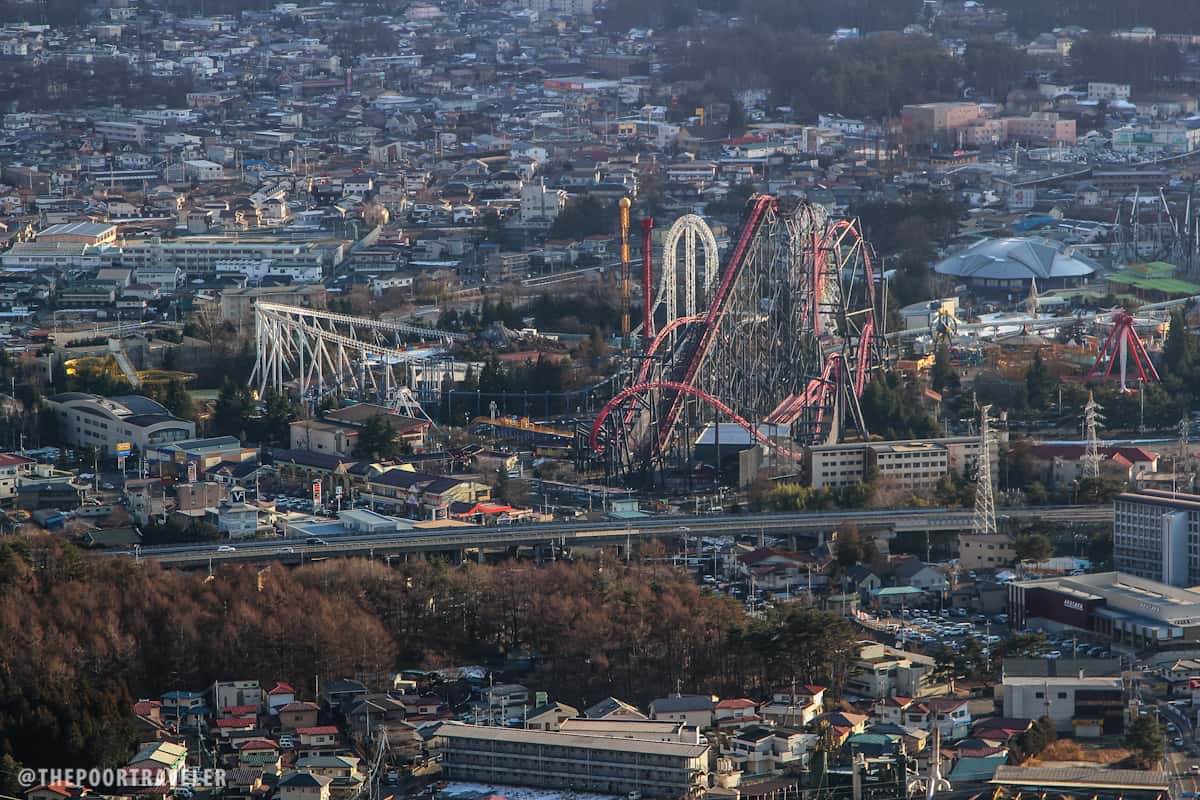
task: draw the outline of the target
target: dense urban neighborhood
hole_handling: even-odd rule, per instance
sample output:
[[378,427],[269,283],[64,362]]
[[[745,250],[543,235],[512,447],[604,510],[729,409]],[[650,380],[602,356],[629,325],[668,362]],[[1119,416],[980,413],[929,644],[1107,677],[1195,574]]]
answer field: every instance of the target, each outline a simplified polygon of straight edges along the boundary
[[1200,778],[1200,204],[1200,1],[764,0],[0,0],[0,798],[16,800],[620,800],[1187,800]]

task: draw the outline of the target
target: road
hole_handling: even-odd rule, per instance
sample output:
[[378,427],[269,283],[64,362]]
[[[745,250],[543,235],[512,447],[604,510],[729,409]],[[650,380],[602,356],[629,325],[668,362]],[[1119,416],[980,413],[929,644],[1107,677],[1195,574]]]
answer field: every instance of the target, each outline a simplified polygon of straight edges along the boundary
[[[642,538],[671,535],[695,538],[763,535],[774,537],[831,531],[843,522],[852,522],[862,530],[946,532],[971,529],[972,512],[960,509],[902,509],[898,510],[656,517],[620,522],[526,525],[480,528],[453,528],[374,534],[352,534],[329,537],[325,545],[306,545],[304,537],[238,542],[235,550],[220,551],[217,544],[205,543],[140,549],[137,558],[154,558],[165,566],[193,566],[230,561],[302,560],[306,558],[360,555],[376,556],[444,552],[458,553],[475,548],[499,549],[541,545],[625,545]],[[1048,523],[1102,523],[1111,521],[1112,506],[1006,508],[1003,515],[1018,521],[1033,519]],[[124,553],[101,552],[100,556],[128,555]]]

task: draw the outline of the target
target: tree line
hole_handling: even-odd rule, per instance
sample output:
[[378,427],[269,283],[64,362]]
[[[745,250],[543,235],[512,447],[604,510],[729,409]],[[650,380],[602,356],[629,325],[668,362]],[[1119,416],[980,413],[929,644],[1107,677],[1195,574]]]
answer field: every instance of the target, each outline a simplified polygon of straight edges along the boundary
[[[0,695],[0,753],[28,766],[92,766],[124,763],[133,744],[131,700],[175,689],[198,689],[217,679],[289,680],[306,687],[310,676],[348,677],[467,664],[502,664],[509,655],[532,659],[534,673],[520,678],[579,708],[612,695],[640,704],[675,690],[761,696],[794,680],[841,688],[857,637],[844,618],[794,604],[755,620],[735,601],[700,588],[684,573],[657,563],[628,564],[612,559],[535,566],[523,562],[455,567],[432,561],[406,563],[395,569],[363,560],[329,561],[292,570],[224,567],[214,579],[126,559],[85,559],[67,544],[45,537],[8,540],[0,546]],[[651,541],[645,552],[663,552]]]

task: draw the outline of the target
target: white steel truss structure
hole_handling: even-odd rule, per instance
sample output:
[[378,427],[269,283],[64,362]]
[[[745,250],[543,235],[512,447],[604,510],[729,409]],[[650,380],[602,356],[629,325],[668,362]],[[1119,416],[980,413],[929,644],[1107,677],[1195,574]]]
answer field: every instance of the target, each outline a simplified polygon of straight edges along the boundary
[[[714,235],[705,221],[695,214],[687,214],[677,219],[666,234],[663,247],[661,283],[654,304],[655,311],[665,306],[665,319],[660,322],[665,326],[677,318],[694,316],[697,312],[699,296],[697,289],[698,268],[697,261],[697,243],[701,245],[704,253],[702,290],[705,298],[712,289],[719,264],[718,246]],[[681,240],[684,244],[683,273],[683,293],[681,298],[678,293],[678,246]]]
[[327,395],[336,393],[362,400],[372,399],[382,403],[408,405],[413,395],[405,388],[412,386],[416,375],[427,376],[444,358],[425,349],[407,350],[406,344],[413,341],[444,344],[469,338],[466,334],[365,318],[302,307],[260,302],[255,305],[256,341],[256,361],[249,384],[262,397],[271,391],[284,394],[292,384],[301,402],[318,400]]

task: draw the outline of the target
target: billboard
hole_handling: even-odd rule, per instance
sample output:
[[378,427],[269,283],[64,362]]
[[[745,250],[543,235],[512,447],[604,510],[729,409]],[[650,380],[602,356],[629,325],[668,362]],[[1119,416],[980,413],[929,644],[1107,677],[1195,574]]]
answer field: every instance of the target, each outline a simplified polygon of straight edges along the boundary
[[322,499],[322,485],[320,480],[314,480],[312,483],[312,500],[314,507],[321,505]]

